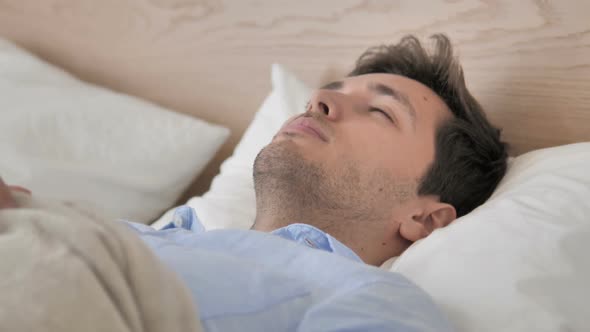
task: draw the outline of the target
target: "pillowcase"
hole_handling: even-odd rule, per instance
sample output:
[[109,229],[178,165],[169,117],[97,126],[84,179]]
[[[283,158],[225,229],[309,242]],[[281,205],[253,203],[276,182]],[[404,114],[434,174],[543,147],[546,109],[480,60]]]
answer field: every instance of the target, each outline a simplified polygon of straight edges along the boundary
[[588,329],[588,309],[590,270],[587,255],[590,251],[590,150],[590,143],[580,143],[534,151],[517,157],[510,162],[507,174],[491,198],[482,206],[443,229],[435,231],[427,238],[414,244],[393,263],[391,270],[404,274],[428,292],[461,331],[584,331]]
[[[255,196],[253,180],[253,165],[256,157],[260,150],[269,143],[284,123],[291,117],[303,112],[307,101],[311,93],[310,89],[282,66],[278,64],[274,64],[271,69],[272,91],[266,98],[232,154],[221,166],[220,172],[213,180],[209,191],[202,196],[190,199],[186,204],[194,208],[200,220],[206,229],[219,229],[226,228],[249,229],[254,222],[256,213],[255,208]],[[159,229],[171,221],[174,209],[171,209],[152,225],[155,229]]]
[[155,219],[166,209],[173,205],[180,195],[211,159],[229,135],[228,129],[195,118],[172,112],[145,101],[82,82],[62,70],[47,64],[8,41],[0,39],[0,115],[0,174],[7,183],[24,186],[32,190],[34,194],[68,202],[82,209],[96,207],[107,217],[147,222]]

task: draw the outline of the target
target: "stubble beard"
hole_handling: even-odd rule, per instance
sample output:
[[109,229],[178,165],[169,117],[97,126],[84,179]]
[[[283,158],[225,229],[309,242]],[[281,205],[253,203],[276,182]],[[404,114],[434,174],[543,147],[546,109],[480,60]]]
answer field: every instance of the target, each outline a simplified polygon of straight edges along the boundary
[[257,155],[254,165],[254,177],[257,205],[257,217],[263,215],[266,222],[272,221],[272,225],[264,225],[272,229],[283,227],[292,223],[307,223],[328,232],[340,233],[347,238],[354,234],[344,234],[354,232],[391,217],[392,196],[386,197],[395,186],[393,179],[388,174],[362,174],[358,165],[351,161],[345,161],[335,170],[328,171],[325,165],[305,159],[291,141],[274,142],[265,148]]

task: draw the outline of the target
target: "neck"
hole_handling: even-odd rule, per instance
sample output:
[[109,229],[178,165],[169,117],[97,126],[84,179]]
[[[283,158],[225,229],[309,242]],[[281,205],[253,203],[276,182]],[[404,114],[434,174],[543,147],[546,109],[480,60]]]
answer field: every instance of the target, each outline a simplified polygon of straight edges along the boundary
[[[355,163],[347,162],[339,169],[338,174],[328,173],[322,164],[309,162],[290,146],[289,140],[269,145],[260,152],[254,164],[254,181],[256,196],[257,215],[253,229],[267,232],[296,223],[304,223],[309,224],[329,234],[354,251],[365,263],[379,265],[400,252],[403,244],[398,237],[398,224],[393,221],[390,209],[377,207],[385,207],[391,204],[391,193],[380,190],[376,192],[376,188],[383,188],[383,181],[392,182],[392,180],[383,180],[383,176],[374,176],[365,180]],[[394,185],[387,187],[398,188]]]
[[291,201],[277,199],[281,196],[275,193],[270,200],[263,197],[257,197],[257,213],[255,223],[252,229],[260,231],[269,232],[294,223],[302,223],[314,226],[329,234],[355,252],[365,264],[379,266],[392,257],[397,256],[411,244],[400,236],[397,228],[387,227],[378,227],[378,225],[388,224],[363,220],[352,220],[341,215],[325,213],[330,210],[303,208]]
[[318,209],[314,207],[312,202],[303,195],[296,195],[292,193],[287,193],[280,190],[274,190],[270,193],[257,195],[256,204],[257,213],[254,225],[251,229],[262,231],[270,231],[296,223],[303,223],[312,225],[324,231],[328,231],[334,223],[334,220],[342,220],[337,216],[318,215]]

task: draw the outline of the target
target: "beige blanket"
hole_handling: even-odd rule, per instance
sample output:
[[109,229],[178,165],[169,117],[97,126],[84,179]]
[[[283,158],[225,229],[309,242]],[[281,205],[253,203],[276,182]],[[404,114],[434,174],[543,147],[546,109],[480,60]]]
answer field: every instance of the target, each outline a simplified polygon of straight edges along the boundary
[[189,292],[176,276],[163,265],[140,240],[126,226],[113,222],[104,221],[100,217],[62,206],[42,204],[22,194],[14,193],[23,208],[18,209],[0,210],[0,331],[201,331],[197,310]]

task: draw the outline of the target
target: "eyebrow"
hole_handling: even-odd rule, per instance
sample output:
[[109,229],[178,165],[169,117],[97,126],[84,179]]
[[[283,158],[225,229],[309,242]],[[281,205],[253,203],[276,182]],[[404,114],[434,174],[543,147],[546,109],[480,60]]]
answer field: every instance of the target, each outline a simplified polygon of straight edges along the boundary
[[[410,117],[412,124],[415,130],[416,112],[407,95],[401,91],[392,88],[384,84],[371,82],[368,86],[369,90],[381,95],[390,97],[404,106],[403,110],[404,109]],[[325,85],[320,89],[329,90],[340,90],[344,87],[344,82],[340,81],[335,81]]]
[[343,82],[341,81],[335,81],[330,83],[329,83],[321,87],[320,89],[327,90],[340,90],[343,86]]

